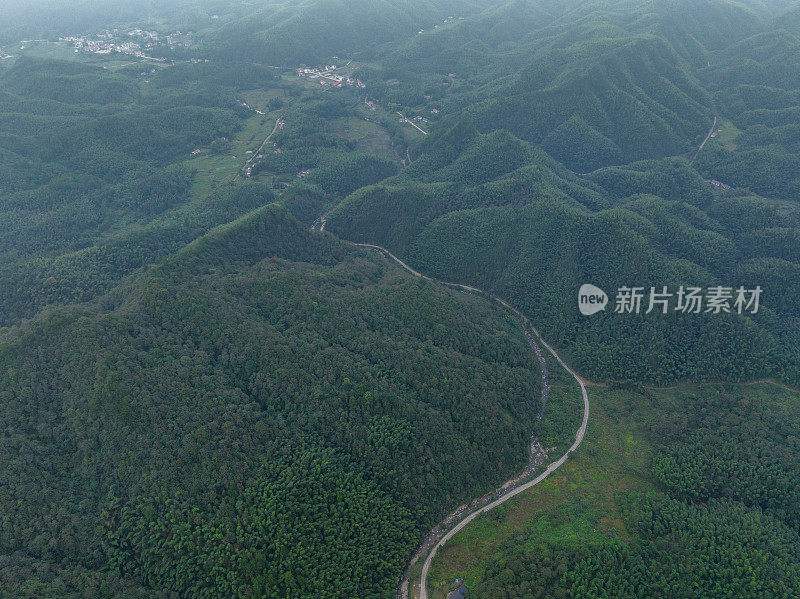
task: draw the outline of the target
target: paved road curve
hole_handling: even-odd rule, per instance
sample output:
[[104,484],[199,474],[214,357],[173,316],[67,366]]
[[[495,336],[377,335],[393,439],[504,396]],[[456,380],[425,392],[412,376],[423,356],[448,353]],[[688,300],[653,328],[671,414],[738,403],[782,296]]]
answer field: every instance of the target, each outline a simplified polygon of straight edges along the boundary
[[[576,372],[567,365],[552,347],[543,340],[539,332],[521,312],[499,297],[475,287],[462,284],[438,280],[420,273],[408,265],[387,249],[377,245],[362,243],[352,243],[357,246],[380,251],[414,276],[430,281],[472,292],[484,294],[514,313],[536,336],[542,344],[565,370],[576,380],[580,387],[584,406],[582,421],[571,447],[556,461],[552,463],[536,478],[519,486],[512,486],[492,502],[469,513],[457,523],[432,547],[425,560],[420,579],[420,599],[428,599],[427,586],[427,578],[433,560],[439,548],[478,516],[493,509],[543,481],[553,472],[565,463],[571,453],[578,449],[583,440],[587,428],[589,415],[589,400],[585,383]],[[311,228],[324,232],[327,214],[323,214]],[[407,599],[410,595],[408,587],[404,585],[398,596]]]
[[[513,486],[494,501],[471,512],[458,522],[432,547],[425,560],[419,582],[419,599],[428,599],[427,580],[431,565],[439,548],[480,515],[489,511],[506,502],[513,497],[539,484],[566,462],[570,454],[577,450],[583,441],[588,423],[589,413],[589,400],[585,383],[575,371],[569,367],[551,346],[544,341],[538,331],[521,312],[497,296],[477,288],[461,284],[442,281],[423,275],[405,263],[385,248],[372,244],[353,244],[358,246],[372,249],[382,252],[411,274],[424,279],[468,291],[482,293],[505,307],[517,315],[535,334],[544,347],[550,352],[557,361],[579,384],[584,406],[582,421],[571,447],[556,461],[552,463],[536,478],[519,486]],[[715,115],[711,129],[692,159],[693,163],[710,138],[716,127],[718,120]],[[402,599],[408,599],[410,594],[407,585],[403,587],[398,595]],[[324,230],[326,218],[324,214],[319,220],[318,226],[320,231]]]
[[511,488],[494,501],[470,513],[449,530],[432,548],[424,563],[420,579],[420,599],[428,599],[427,586],[427,579],[430,568],[438,549],[473,520],[482,514],[491,510],[546,479],[550,474],[564,464],[571,453],[578,449],[583,440],[588,423],[589,413],[589,403],[587,390],[584,382],[577,373],[568,366],[551,346],[544,341],[538,331],[521,312],[494,294],[488,293],[478,288],[461,284],[437,280],[420,273],[405,263],[385,248],[371,244],[355,244],[355,245],[381,251],[410,273],[415,276],[431,281],[473,292],[483,293],[516,314],[535,334],[544,347],[551,353],[558,362],[578,383],[580,387],[584,406],[582,422],[576,434],[574,442],[561,458],[547,466],[546,470],[534,479],[524,484]]
[[537,329],[530,324],[527,318],[511,305],[492,294],[486,294],[521,317],[534,332],[539,340],[558,362],[579,384],[581,391],[584,407],[582,422],[576,434],[575,441],[562,457],[550,464],[542,474],[527,483],[511,489],[491,503],[473,512],[467,516],[446,533],[432,549],[424,563],[420,579],[420,599],[428,599],[427,586],[427,579],[430,568],[438,549],[473,520],[483,513],[487,512],[504,503],[513,497],[531,488],[544,480],[554,471],[564,464],[571,453],[578,449],[583,440],[588,423],[589,413],[589,403],[587,390],[583,380],[566,364],[550,345],[543,340]]

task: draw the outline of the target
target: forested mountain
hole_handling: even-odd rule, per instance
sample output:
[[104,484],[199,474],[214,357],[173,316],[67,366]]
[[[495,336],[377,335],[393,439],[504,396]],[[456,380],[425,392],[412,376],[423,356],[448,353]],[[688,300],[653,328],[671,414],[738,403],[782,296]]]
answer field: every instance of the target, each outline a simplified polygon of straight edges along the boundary
[[[146,85],[139,76],[106,72],[102,68],[63,61],[22,58],[0,76],[0,148],[5,158],[0,166],[1,212],[0,272],[4,283],[0,284],[0,324],[7,326],[34,315],[46,305],[89,300],[108,290],[123,276],[175,250],[216,225],[273,200],[272,192],[258,185],[223,190],[205,203],[193,193],[194,174],[191,167],[174,163],[198,147],[235,134],[242,127],[243,110],[235,102],[232,87],[212,71],[194,71],[189,81],[156,73]],[[272,71],[246,66],[237,81],[252,85],[272,85]]]
[[[292,0],[83,3],[71,0],[55,6],[17,3],[0,6],[0,432],[0,597],[393,597],[410,555],[441,518],[502,484],[534,459],[549,464],[575,439],[581,395],[540,360],[515,317],[489,295],[511,302],[578,373],[593,382],[587,454],[566,461],[567,482],[551,484],[552,493],[576,493],[556,519],[540,518],[527,499],[514,519],[531,524],[511,540],[458,544],[472,569],[455,573],[477,597],[794,596],[799,580],[796,404],[800,367],[800,13],[789,0]],[[668,287],[761,289],[758,312],[647,310],[647,292]],[[581,314],[575,299],[584,282],[608,291],[610,305],[590,318]],[[382,245],[426,277],[482,288],[468,293],[404,271],[383,255],[353,243]],[[628,286],[645,289],[640,315],[615,311],[615,292]],[[610,466],[632,459],[639,486],[629,489]],[[543,394],[555,400],[538,420]]]
[[[797,292],[791,278],[797,262],[783,262],[793,250],[798,223],[796,210],[781,207],[781,200],[797,200],[797,167],[792,134],[797,61],[790,19],[771,21],[772,8],[711,2],[700,8],[710,15],[725,14],[725,18],[710,18],[703,36],[673,27],[676,16],[696,9],[671,4],[654,11],[620,9],[612,4],[576,6],[567,17],[522,11],[519,16],[542,34],[519,36],[534,57],[495,84],[472,85],[484,65],[464,64],[468,81],[454,84],[441,103],[452,110],[464,101],[458,124],[448,119],[416,148],[415,163],[381,187],[362,190],[343,203],[329,219],[330,229],[352,239],[383,243],[441,278],[468,281],[499,291],[539,314],[547,336],[568,345],[578,338],[574,358],[592,377],[673,380],[702,376],[743,379],[771,375],[797,377],[797,320],[787,301]],[[631,284],[638,275],[644,287],[694,280],[701,286],[759,280],[770,286],[778,313],[751,319],[639,320],[624,327],[614,316],[587,321],[577,314],[570,289],[589,279],[612,289]],[[697,159],[697,174],[688,162],[713,121],[712,115],[728,118],[742,131],[733,145],[713,142]],[[580,180],[512,135],[534,142],[567,167],[590,175]],[[753,240],[767,237],[778,229],[789,246],[778,252]],[[725,196],[715,195],[703,178],[719,180],[743,191]],[[468,40],[466,23],[430,36]],[[424,60],[430,65],[439,51],[448,68],[454,68],[443,45],[429,48]],[[649,160],[621,168],[601,168],[643,158]],[[686,159],[651,160],[660,156],[685,153]],[[763,194],[778,202],[747,195],[745,190]],[[775,22],[783,25],[777,32],[766,32]],[[480,17],[504,15],[503,8]],[[492,67],[492,50],[482,61]]]
[[[511,299],[536,317],[548,337],[570,348],[574,360],[588,376],[601,379],[674,380],[702,378],[744,380],[770,375],[797,377],[797,322],[792,298],[800,291],[794,281],[798,214],[785,214],[761,199],[749,196],[717,197],[684,160],[654,161],[600,171],[585,179],[578,178],[514,137],[497,132],[484,136],[464,125],[444,133],[441,141],[432,136],[420,146],[421,156],[397,178],[352,194],[329,218],[328,229],[351,239],[383,244],[441,279],[473,282]],[[584,280],[614,290],[636,281],[643,287],[676,287],[689,280],[701,286],[712,286],[731,279],[746,285],[759,282],[772,299],[757,318],[685,315],[675,318],[643,317],[621,322],[618,314],[608,313],[591,320],[579,315],[572,290]],[[777,242],[768,248],[761,240],[779,232],[788,245]],[[449,158],[437,150],[440,144],[462,152]]]
[[287,2],[270,3],[265,7],[227,23],[209,39],[210,50],[231,59],[244,59],[285,66],[294,66],[300,63],[316,64],[338,54],[363,53],[389,41],[410,36],[422,28],[432,26],[451,15],[466,16],[486,4],[486,0],[403,1],[373,0],[295,0]]
[[789,18],[780,18],[774,21],[769,30],[747,38],[727,49],[702,74],[715,94],[720,113],[731,121],[736,130],[730,143],[701,156],[698,163],[698,171],[722,179],[737,187],[746,187],[763,195],[800,201],[800,163],[797,152],[800,141],[800,110],[797,105],[800,94],[800,67],[796,59],[800,44],[800,22],[790,14]]
[[239,596],[306,596],[334,585],[340,596],[385,597],[417,535],[441,516],[441,510],[497,483],[525,461],[527,433],[538,408],[539,377],[525,340],[515,333],[515,323],[483,301],[414,280],[383,261],[328,237],[310,233],[281,208],[270,206],[204,236],[142,277],[119,309],[103,314],[85,310],[57,311],[2,348],[2,429],[13,433],[3,437],[0,477],[11,483],[0,496],[4,589],[16,596],[53,597],[117,594]]
[[[441,95],[442,77],[446,78],[451,70],[456,77],[444,103],[449,114],[459,107],[459,118],[468,118],[483,132],[502,127],[529,141],[542,144],[568,166],[582,173],[603,166],[685,152],[711,125],[712,99],[699,83],[689,66],[705,57],[708,50],[689,33],[670,30],[670,37],[662,36],[671,19],[654,14],[647,19],[631,19],[631,13],[618,11],[604,3],[591,9],[584,5],[560,15],[546,11],[536,3],[512,3],[485,13],[476,19],[424,35],[391,53],[386,61],[388,74],[398,76],[405,84],[398,102],[415,104],[422,95]],[[581,154],[582,139],[589,138],[597,151],[588,156]],[[408,86],[418,90],[419,96],[408,97]],[[387,90],[387,97],[393,98],[395,90]],[[751,18],[750,29],[758,30]]]

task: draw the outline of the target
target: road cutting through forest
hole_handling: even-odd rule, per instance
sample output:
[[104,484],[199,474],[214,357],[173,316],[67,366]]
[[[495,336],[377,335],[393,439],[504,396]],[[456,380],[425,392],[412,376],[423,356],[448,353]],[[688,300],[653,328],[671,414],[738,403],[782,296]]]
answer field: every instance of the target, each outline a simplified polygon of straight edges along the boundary
[[[536,352],[536,343],[526,332],[531,330],[536,338],[556,360],[562,368],[574,378],[580,387],[583,403],[583,411],[582,422],[576,433],[573,445],[557,460],[549,464],[544,471],[532,480],[524,482],[534,465],[536,470],[542,464],[535,464],[536,454],[532,449],[530,462],[525,471],[505,483],[495,491],[483,497],[496,496],[491,502],[484,504],[479,500],[457,510],[431,532],[412,558],[398,586],[397,593],[398,599],[411,599],[409,574],[411,569],[423,555],[426,555],[419,581],[419,599],[428,599],[427,578],[433,560],[438,550],[451,538],[479,516],[503,504],[513,497],[539,484],[566,462],[569,456],[581,445],[587,428],[590,408],[586,385],[583,380],[573,369],[569,367],[552,347],[544,341],[539,332],[524,314],[501,298],[479,288],[463,284],[443,281],[424,275],[411,267],[384,247],[373,244],[348,242],[355,246],[378,251],[388,257],[413,276],[450,287],[481,294],[500,304],[516,316],[525,334]],[[324,231],[328,213],[319,217],[311,228],[320,232]],[[543,367],[543,385],[547,386],[546,377],[546,367]],[[429,542],[432,536],[438,538],[429,550]]]

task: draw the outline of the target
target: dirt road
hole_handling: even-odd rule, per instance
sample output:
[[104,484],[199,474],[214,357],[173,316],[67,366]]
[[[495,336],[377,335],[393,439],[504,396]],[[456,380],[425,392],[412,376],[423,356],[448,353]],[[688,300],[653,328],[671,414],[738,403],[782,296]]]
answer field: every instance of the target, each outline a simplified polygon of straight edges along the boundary
[[276,121],[273,129],[270,133],[251,157],[246,163],[245,167],[250,165],[258,156],[274,134],[282,127],[283,119],[279,117]]
[[404,114],[398,111],[397,110],[397,114],[401,117],[402,121],[408,124],[409,124],[415,128],[424,135],[428,135],[428,133],[415,124],[412,120],[408,119]]

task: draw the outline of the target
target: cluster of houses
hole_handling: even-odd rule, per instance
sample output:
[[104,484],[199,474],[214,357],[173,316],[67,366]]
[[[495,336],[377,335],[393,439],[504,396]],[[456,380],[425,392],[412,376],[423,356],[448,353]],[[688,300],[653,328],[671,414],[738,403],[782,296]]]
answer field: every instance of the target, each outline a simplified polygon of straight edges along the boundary
[[731,190],[734,188],[731,186],[716,180],[711,179],[707,179],[706,182],[718,189],[727,190]]
[[[137,28],[132,30],[128,31],[127,35],[130,37],[137,37],[154,41],[159,41],[159,37],[157,33],[152,31],[144,30]],[[180,35],[180,32],[177,32],[177,35]]]
[[[180,39],[184,34],[179,31],[167,36],[162,40],[157,32],[139,29],[130,30],[125,34],[116,29],[90,37],[83,37],[71,36],[59,38],[59,42],[70,43],[76,53],[82,51],[100,55],[114,52],[129,55],[139,58],[164,62],[165,58],[155,58],[147,55],[146,51],[152,51],[156,46],[166,44],[171,50],[179,46],[189,47],[189,42]],[[191,32],[185,35],[190,36]]]
[[298,77],[304,77],[314,80],[319,80],[322,85],[329,85],[335,88],[339,88],[345,86],[363,88],[367,86],[359,79],[355,78],[350,74],[341,75],[336,73],[336,65],[326,65],[323,69],[319,69],[302,67],[297,68],[297,73]]

